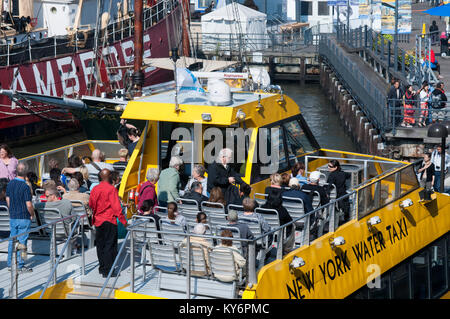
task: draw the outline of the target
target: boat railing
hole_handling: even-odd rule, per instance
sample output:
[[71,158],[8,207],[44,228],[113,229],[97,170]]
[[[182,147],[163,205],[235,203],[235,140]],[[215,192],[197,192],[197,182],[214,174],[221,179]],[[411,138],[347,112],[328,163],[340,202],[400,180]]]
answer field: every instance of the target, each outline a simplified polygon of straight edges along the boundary
[[310,46],[302,32],[289,34],[276,32],[260,33],[219,33],[197,32],[191,34],[194,47],[198,51],[202,51],[206,54],[225,54],[230,55],[230,53],[234,55],[241,51],[248,53],[260,51],[278,53],[290,55],[295,55],[296,50]]
[[[74,236],[80,236],[81,240],[81,256],[80,263],[81,273],[85,275],[85,262],[84,239],[84,227],[87,214],[81,215],[72,215],[61,218],[37,227],[33,227],[29,231],[5,238],[0,240],[0,244],[11,241],[12,243],[10,288],[9,297],[12,299],[17,299],[19,295],[19,281],[18,260],[17,256],[18,250],[25,251],[26,253],[26,247],[19,247],[19,238],[25,235],[29,235],[33,233],[38,233],[43,232],[47,229],[51,229],[49,237],[50,241],[50,252],[48,261],[50,265],[50,274],[39,297],[41,299],[49,285],[53,285],[57,283],[57,269],[62,260],[63,255],[64,256],[72,255],[70,251],[67,255],[66,251],[72,241],[77,237]],[[72,221],[72,227],[62,249],[58,255],[57,242],[57,224],[63,224],[68,221]],[[69,258],[64,258],[64,262],[77,256],[78,255],[73,255]],[[37,239],[42,240],[46,238],[41,236]]]
[[[70,54],[77,53],[81,51],[91,50],[94,46],[94,40],[95,30],[87,28],[84,30],[74,30],[73,34],[62,36],[55,36],[46,38],[36,39],[28,36],[26,40],[20,43],[12,44],[0,44],[0,66],[7,66],[26,63],[37,59],[57,57],[66,54]],[[97,40],[101,46],[106,38],[105,45],[107,46],[119,41],[130,38],[134,35],[134,17],[129,16],[121,19],[113,20],[105,29],[101,30],[99,38]],[[164,0],[153,6],[144,9],[144,28],[147,28],[159,22],[174,10],[178,4],[178,0]]]
[[98,149],[105,153],[106,161],[111,161],[118,160],[118,153],[119,149],[124,147],[117,141],[89,140],[84,141],[68,145],[30,156],[20,159],[20,161],[25,163],[28,167],[28,170],[34,172],[41,181],[45,173],[49,173],[49,168],[48,164],[50,159],[53,159],[57,161],[61,169],[68,165],[68,158],[74,154],[81,156],[91,156],[91,154],[94,149]]
[[[256,236],[252,240],[233,237],[233,241],[246,242],[248,246],[247,265],[247,284],[249,288],[257,283],[257,272],[264,265],[257,258],[257,243],[276,235],[278,239],[274,244],[276,260],[281,260],[289,252],[302,247],[309,246],[313,240],[317,239],[326,234],[335,232],[340,225],[352,220],[358,220],[370,214],[378,209],[395,201],[406,195],[419,187],[412,163],[402,167],[392,167],[389,171],[373,180],[369,183],[327,203],[299,217],[295,218],[290,222],[278,227],[272,228],[269,232]],[[123,253],[125,245],[129,245],[129,250],[119,269],[121,271],[126,258],[130,258],[131,275],[130,273],[130,292],[136,293],[135,262],[135,251],[136,247],[135,232],[164,235],[180,235],[186,238],[188,250],[190,248],[190,237],[197,237],[215,240],[230,239],[216,234],[208,235],[201,235],[159,230],[143,227],[137,228],[144,223],[148,223],[148,220],[135,221],[127,228],[128,232],[125,240],[119,250]],[[186,298],[191,299],[191,273],[189,269],[191,262],[191,256],[188,252],[186,275]],[[339,202],[348,201],[351,207],[348,221],[342,218],[344,214],[340,209]],[[145,268],[147,264],[145,256],[141,259],[142,263],[136,266],[142,266],[142,287],[146,281]],[[295,241],[284,240],[289,226],[292,230],[292,234],[295,234]],[[100,298],[107,284],[113,269],[112,269],[98,297]],[[119,253],[113,265],[118,263],[120,257]],[[301,228],[294,231],[298,224],[304,224]],[[143,236],[149,240],[156,236]],[[283,247],[287,244],[296,242],[288,247]],[[378,161],[383,163],[386,161]]]

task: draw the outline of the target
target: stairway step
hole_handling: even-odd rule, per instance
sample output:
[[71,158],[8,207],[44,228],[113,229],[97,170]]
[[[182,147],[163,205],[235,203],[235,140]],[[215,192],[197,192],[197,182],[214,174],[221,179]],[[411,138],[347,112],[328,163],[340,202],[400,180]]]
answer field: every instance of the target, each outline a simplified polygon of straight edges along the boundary
[[[81,285],[75,285],[74,288],[73,293],[84,293],[88,294],[97,295],[101,292],[101,287],[96,287]],[[111,288],[105,288],[105,291],[104,289],[103,294],[108,294],[111,290]]]
[[[73,291],[75,292],[67,293],[66,295],[66,299],[96,299],[98,298],[98,294],[93,294],[88,292],[80,291]],[[99,298],[102,299],[114,299],[114,297],[106,297],[108,293],[104,293],[102,297]]]

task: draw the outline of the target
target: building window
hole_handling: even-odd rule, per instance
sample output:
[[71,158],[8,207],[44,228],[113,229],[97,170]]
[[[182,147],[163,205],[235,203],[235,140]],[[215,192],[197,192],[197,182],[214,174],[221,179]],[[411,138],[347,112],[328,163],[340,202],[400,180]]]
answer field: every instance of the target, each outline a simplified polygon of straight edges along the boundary
[[311,16],[312,14],[312,2],[310,1],[301,1],[301,15],[304,16]]
[[318,15],[321,16],[328,16],[329,14],[329,7],[327,2],[323,1],[319,1],[318,4]]

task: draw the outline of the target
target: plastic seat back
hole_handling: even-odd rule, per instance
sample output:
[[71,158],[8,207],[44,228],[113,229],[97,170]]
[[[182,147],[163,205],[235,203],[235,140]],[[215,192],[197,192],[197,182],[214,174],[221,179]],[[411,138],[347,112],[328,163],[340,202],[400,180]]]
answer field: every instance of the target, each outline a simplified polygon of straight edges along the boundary
[[300,198],[286,197],[282,197],[283,201],[282,202],[283,207],[287,210],[292,219],[296,219],[305,215],[305,212],[303,200]]
[[10,221],[9,210],[7,206],[2,206],[4,205],[0,206],[0,231],[5,232],[9,232],[10,230]]
[[237,273],[232,249],[227,247],[215,247],[209,252],[211,273],[214,279],[221,281],[227,282],[236,281],[240,281],[240,277]]
[[273,209],[261,208],[257,208],[256,207],[255,212],[261,214],[270,226],[272,230],[273,229],[280,227],[279,215],[278,214],[277,210]]
[[225,214],[225,209],[223,204],[215,202],[211,202],[205,201],[201,203],[201,211],[205,212],[207,214],[211,213],[220,214]]
[[175,247],[174,247],[173,243],[160,244],[155,242],[150,242],[149,244],[150,260],[152,267],[167,272],[179,272],[180,270],[179,264],[177,263]]
[[268,196],[268,194],[260,193],[255,193],[254,196],[254,198],[259,206],[261,206],[265,204]]
[[159,242],[156,224],[155,218],[151,216],[146,216],[134,215],[132,218],[133,223],[140,223],[135,229],[134,233],[136,242],[141,243],[157,243]]
[[[191,275],[198,276],[205,276],[209,275],[209,273],[206,260],[209,258],[209,255],[205,255],[205,251],[201,245],[196,243],[190,243],[190,267]],[[188,247],[183,242],[179,246],[179,253],[181,264],[184,271],[187,271],[188,263],[189,262],[188,255]]]
[[178,211],[180,212],[187,211],[185,212],[194,211],[196,212],[199,211],[199,206],[197,201],[193,199],[177,198],[176,200],[178,208]]
[[185,234],[186,234],[184,229],[183,226],[174,223],[167,220],[161,219],[160,222],[160,229],[161,231],[170,232],[175,232],[179,234],[161,234],[162,238],[165,243],[167,243],[171,242],[177,247],[179,243],[180,242],[185,238]]

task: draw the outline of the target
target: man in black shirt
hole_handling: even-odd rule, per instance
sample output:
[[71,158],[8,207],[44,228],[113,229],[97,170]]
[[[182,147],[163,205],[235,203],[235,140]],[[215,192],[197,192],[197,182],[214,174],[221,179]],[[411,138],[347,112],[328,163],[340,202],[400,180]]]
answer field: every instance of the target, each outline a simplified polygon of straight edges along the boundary
[[194,182],[193,182],[191,186],[191,190],[184,195],[183,198],[186,199],[190,199],[195,200],[197,201],[199,210],[200,210],[202,201],[208,201],[208,197],[207,197],[202,194],[203,192],[203,187],[201,182],[196,181]]

